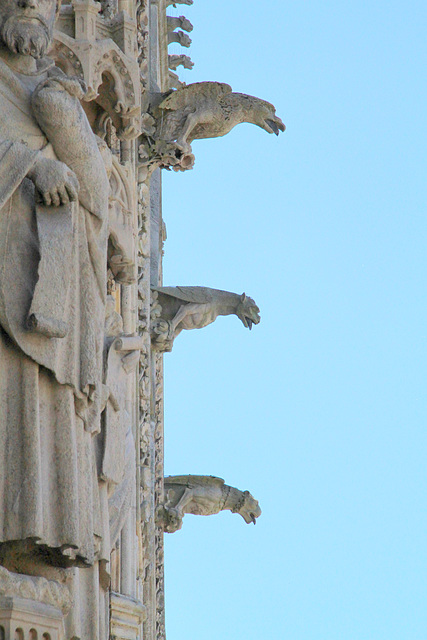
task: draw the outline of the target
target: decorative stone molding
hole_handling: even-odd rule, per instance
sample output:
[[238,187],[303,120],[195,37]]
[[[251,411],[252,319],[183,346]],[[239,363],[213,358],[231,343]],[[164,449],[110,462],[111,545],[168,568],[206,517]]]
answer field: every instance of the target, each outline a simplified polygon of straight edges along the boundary
[[146,167],[140,167],[138,178],[138,273],[138,331],[145,344],[140,353],[138,383],[139,403],[139,422],[138,427],[139,435],[138,448],[139,464],[138,468],[140,492],[137,507],[140,511],[137,524],[140,528],[139,555],[139,578],[142,585],[141,599],[146,607],[147,615],[143,625],[143,638],[149,640],[156,640],[156,582],[154,502],[155,454],[154,437],[155,427],[151,399],[151,391],[154,381],[152,376],[153,370],[150,340],[150,283],[151,249],[150,200],[150,175]]

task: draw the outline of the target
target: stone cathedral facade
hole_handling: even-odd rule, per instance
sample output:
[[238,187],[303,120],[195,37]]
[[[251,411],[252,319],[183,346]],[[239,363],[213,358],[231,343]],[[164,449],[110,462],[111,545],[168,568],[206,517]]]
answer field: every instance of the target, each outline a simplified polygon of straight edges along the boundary
[[181,83],[177,70],[194,65],[188,55],[167,55],[170,42],[189,48],[192,25],[185,16],[168,17],[168,5],[192,5],[190,0],[4,0],[0,10],[0,640],[163,640],[165,636],[163,537],[181,528],[185,514],[208,515],[227,509],[240,515],[249,525],[262,513],[249,491],[241,491],[212,476],[163,476],[163,353],[171,351],[180,331],[205,327],[220,315],[236,314],[248,330],[261,320],[256,302],[244,294],[162,281],[162,258],[165,235],[161,206],[161,170],[187,171],[193,168],[192,140],[222,136],[242,121],[252,123],[275,135],[285,128],[270,102],[236,92],[221,82]]

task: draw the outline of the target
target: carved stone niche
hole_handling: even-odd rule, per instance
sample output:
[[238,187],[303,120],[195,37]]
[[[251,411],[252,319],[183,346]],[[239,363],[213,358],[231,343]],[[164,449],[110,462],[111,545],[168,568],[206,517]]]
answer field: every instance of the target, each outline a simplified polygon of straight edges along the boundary
[[137,640],[139,637],[140,626],[146,618],[146,608],[141,602],[128,596],[111,592],[110,597],[110,640]]

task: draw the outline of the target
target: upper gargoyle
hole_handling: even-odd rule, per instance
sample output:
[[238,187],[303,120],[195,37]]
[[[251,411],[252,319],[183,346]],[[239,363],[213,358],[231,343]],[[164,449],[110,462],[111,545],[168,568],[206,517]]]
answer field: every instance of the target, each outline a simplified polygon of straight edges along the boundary
[[258,324],[260,320],[259,309],[254,300],[244,293],[241,295],[230,292],[197,286],[167,287],[152,288],[153,293],[152,320],[153,334],[152,332],[153,347],[162,351],[171,351],[174,340],[183,329],[195,329],[202,328],[215,321],[219,315],[237,315],[246,328],[251,329],[253,324]]
[[275,113],[275,109],[273,105],[263,100],[249,95],[233,92],[229,84],[214,82],[199,82],[182,87],[169,93],[156,108],[159,125],[156,137],[169,142],[175,142],[177,147],[187,154],[191,152],[190,143],[195,139],[219,137],[226,135],[238,124],[248,122],[257,125],[269,133],[278,134],[286,129],[283,122]]

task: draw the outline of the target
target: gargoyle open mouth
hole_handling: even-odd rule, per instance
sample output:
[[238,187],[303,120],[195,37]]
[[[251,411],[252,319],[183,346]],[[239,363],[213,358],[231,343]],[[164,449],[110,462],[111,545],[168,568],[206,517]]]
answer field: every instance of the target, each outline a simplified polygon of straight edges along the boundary
[[252,317],[244,316],[244,325],[251,330],[253,325],[255,324],[255,325],[259,323],[260,322],[260,318],[255,319]]
[[281,121],[280,119],[275,120],[269,119],[265,119],[265,123],[267,126],[271,131],[271,133],[273,133],[277,136],[278,136],[280,131],[285,131],[285,126]]

